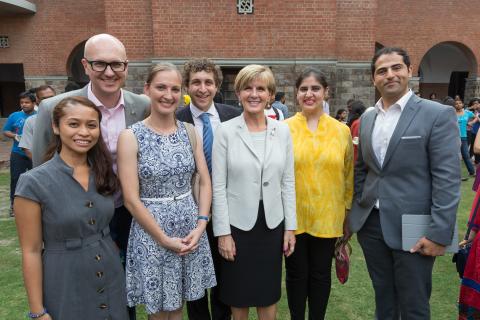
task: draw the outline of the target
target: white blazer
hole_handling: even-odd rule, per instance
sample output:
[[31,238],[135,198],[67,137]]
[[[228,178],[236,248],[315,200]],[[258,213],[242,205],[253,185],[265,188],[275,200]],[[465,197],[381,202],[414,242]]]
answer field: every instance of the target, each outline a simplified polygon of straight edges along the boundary
[[260,183],[263,193],[263,201],[267,226],[271,229],[276,228],[284,219],[285,223],[285,230],[296,230],[296,207],[293,147],[289,127],[284,123],[266,117],[267,123],[266,144],[264,161],[262,166],[253,144],[243,114],[223,123],[217,128],[214,139],[212,154],[213,213],[212,217],[214,236],[230,235],[230,225],[245,231],[251,230],[256,223],[260,198],[259,189]]

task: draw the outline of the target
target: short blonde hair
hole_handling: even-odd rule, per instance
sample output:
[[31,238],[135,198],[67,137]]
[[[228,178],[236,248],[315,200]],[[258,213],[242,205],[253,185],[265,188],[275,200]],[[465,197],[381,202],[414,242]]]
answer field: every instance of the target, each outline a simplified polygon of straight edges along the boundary
[[237,93],[241,91],[247,87],[251,82],[258,79],[263,80],[266,84],[267,88],[271,95],[275,95],[276,89],[275,79],[273,73],[268,67],[260,65],[252,64],[248,65],[241,69],[235,79],[234,88]]

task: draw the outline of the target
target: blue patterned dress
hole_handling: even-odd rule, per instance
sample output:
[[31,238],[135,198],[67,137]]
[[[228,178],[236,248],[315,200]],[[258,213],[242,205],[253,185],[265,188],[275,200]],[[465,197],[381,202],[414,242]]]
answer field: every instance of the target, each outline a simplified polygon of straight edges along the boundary
[[[128,306],[144,304],[149,315],[161,311],[172,311],[180,308],[184,300],[191,301],[203,297],[206,288],[210,288],[216,285],[214,269],[207,236],[205,231],[199,241],[199,245],[195,252],[182,256],[162,247],[133,219],[128,244],[126,266],[126,277]],[[170,237],[184,238],[197,224],[198,208],[191,194],[178,200],[164,201],[159,199],[183,195],[191,190],[191,178],[196,166],[184,123],[177,121],[177,131],[169,135],[162,135],[153,131],[142,122],[135,123],[131,128],[138,141],[138,169],[140,198],[165,233]]]

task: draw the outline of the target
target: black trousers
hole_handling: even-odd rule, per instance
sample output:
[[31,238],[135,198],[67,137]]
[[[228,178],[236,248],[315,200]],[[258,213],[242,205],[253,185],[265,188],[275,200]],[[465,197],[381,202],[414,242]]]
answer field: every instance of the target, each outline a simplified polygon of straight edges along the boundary
[[431,293],[432,283],[431,276],[435,258],[423,256],[417,253],[413,254],[404,251],[392,249],[385,244],[380,223],[380,215],[377,209],[373,209],[357,236],[358,240],[362,248],[375,293],[375,298],[377,319],[386,320],[406,319],[411,320],[430,320],[430,310],[429,301]]
[[320,320],[325,318],[326,311],[331,288],[331,268],[335,245],[337,238],[320,238],[304,233],[296,236],[295,252],[285,260],[286,270],[286,286],[289,309],[292,320],[305,320],[306,302],[308,298],[309,316],[309,320]]
[[[206,290],[204,297],[198,300],[192,301],[187,301],[187,311],[189,320],[231,320],[231,312],[230,307],[226,305],[219,300],[219,294],[218,285],[210,289],[210,297],[211,315],[208,306],[208,291]],[[214,237],[212,223],[209,222],[206,229],[212,255],[217,281],[219,278],[219,264],[221,257],[218,251],[218,243],[217,238]]]
[[[132,217],[130,213],[124,205],[115,209],[114,215],[109,225],[110,229],[110,233],[114,242],[115,242],[119,249],[123,267],[125,270],[126,253]],[[130,320],[136,320],[136,312],[135,307],[128,307],[128,311]]]
[[10,197],[11,205],[13,205],[14,196],[17,183],[20,175],[28,170],[32,169],[32,161],[26,156],[24,156],[13,151],[10,156]]

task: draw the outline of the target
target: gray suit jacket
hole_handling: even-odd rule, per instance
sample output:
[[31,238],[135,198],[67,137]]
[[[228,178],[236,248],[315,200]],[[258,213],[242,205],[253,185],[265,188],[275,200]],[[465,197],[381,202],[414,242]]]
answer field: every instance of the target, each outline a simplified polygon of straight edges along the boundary
[[349,216],[349,222],[352,233],[361,229],[374,206],[375,201],[379,198],[381,228],[386,244],[393,249],[402,250],[401,220],[403,214],[431,215],[433,220],[426,235],[428,239],[443,245],[449,245],[452,241],[457,209],[460,197],[460,165],[459,156],[460,144],[457,120],[454,109],[413,95],[405,106],[389,144],[382,168],[378,162],[372,147],[372,133],[377,114],[375,110],[368,111],[361,117],[358,157],[355,168],[354,198]]
[[[84,88],[77,90],[64,93],[48,99],[43,100],[40,105],[34,131],[33,148],[32,152],[33,158],[33,167],[40,165],[43,161],[44,154],[53,136],[52,123],[52,116],[53,108],[64,98],[74,96],[78,96],[87,97],[88,86],[85,86]],[[123,90],[125,106],[125,118],[127,127],[136,122],[143,120],[149,113],[150,100],[147,97],[141,96],[125,90]]]
[[285,223],[285,230],[296,230],[296,207],[293,147],[289,129],[286,124],[267,117],[267,127],[265,153],[263,166],[254,148],[253,142],[242,114],[242,115],[220,124],[216,131],[213,145],[212,159],[213,209],[212,219],[214,235],[219,236],[230,234],[230,225],[245,231],[251,230],[257,220],[260,197],[260,187],[262,188],[264,209],[267,226],[271,229],[276,228],[284,219]]

